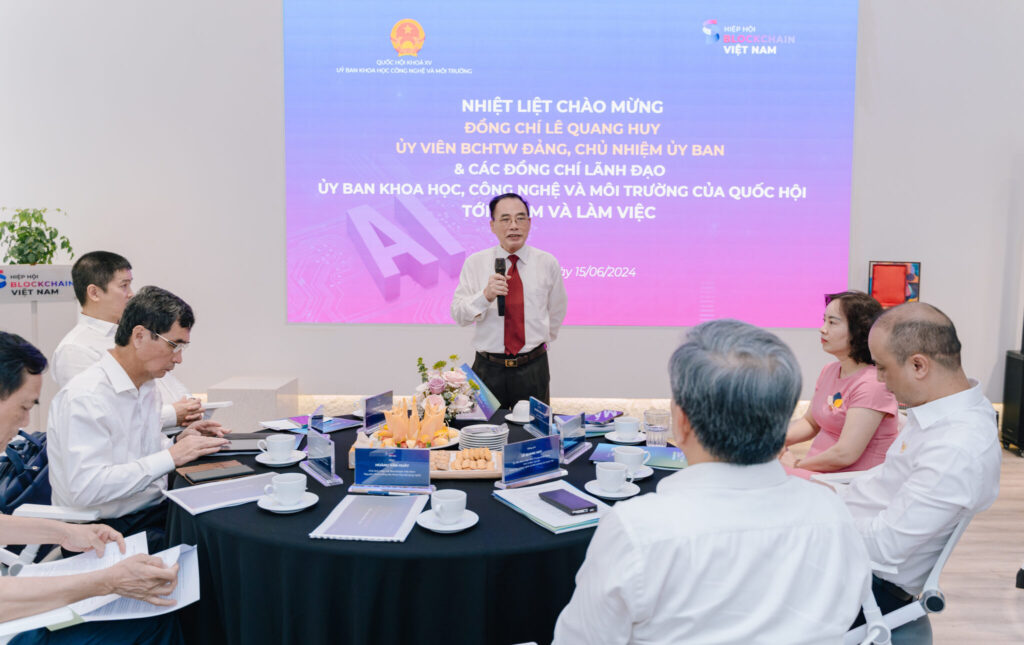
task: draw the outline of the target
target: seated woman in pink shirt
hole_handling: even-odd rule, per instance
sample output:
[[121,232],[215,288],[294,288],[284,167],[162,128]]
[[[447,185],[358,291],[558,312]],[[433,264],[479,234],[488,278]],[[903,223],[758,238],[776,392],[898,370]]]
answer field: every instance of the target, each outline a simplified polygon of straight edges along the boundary
[[878,379],[867,343],[868,333],[873,322],[882,311],[880,304],[870,296],[861,292],[845,292],[826,296],[827,305],[820,333],[823,350],[838,359],[821,370],[811,403],[805,416],[791,422],[786,439],[787,446],[815,438],[807,454],[803,459],[794,459],[792,453],[785,451],[782,456],[782,462],[789,472],[806,478],[815,472],[833,472],[867,470],[883,462],[886,452],[898,433],[898,406],[895,398]]

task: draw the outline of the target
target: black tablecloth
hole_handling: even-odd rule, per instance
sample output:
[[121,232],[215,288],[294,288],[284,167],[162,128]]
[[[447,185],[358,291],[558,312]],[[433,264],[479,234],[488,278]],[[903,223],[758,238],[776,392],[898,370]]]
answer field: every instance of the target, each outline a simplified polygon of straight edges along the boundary
[[[438,488],[459,488],[467,492],[467,507],[481,516],[478,525],[462,533],[442,535],[415,526],[404,543],[316,540],[307,537],[342,499],[353,477],[345,458],[356,432],[343,430],[332,435],[338,446],[339,470],[346,484],[327,488],[309,477],[309,490],[320,496],[317,505],[294,515],[277,515],[261,510],[253,503],[192,516],[171,502],[168,523],[169,544],[196,544],[199,548],[202,600],[179,611],[187,642],[220,644],[299,643],[491,643],[550,642],[557,616],[573,594],[575,574],[583,560],[594,528],[555,535],[492,498],[493,480],[437,480]],[[595,475],[588,453],[569,465],[567,481],[580,488]],[[638,483],[643,493],[650,492],[667,472],[656,470],[654,476]],[[519,426],[510,424],[509,442],[532,438]],[[250,457],[238,458],[261,472],[270,471]],[[296,466],[278,471],[303,472]],[[187,485],[178,477],[174,486]]]

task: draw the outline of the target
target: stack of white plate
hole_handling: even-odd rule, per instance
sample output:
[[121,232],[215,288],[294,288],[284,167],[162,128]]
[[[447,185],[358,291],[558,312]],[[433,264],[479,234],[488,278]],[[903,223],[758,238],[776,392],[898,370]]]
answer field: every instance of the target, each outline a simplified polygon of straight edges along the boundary
[[502,450],[507,441],[509,431],[507,426],[499,426],[488,424],[477,424],[462,428],[460,432],[460,448],[464,449],[473,448],[487,448],[498,451]]

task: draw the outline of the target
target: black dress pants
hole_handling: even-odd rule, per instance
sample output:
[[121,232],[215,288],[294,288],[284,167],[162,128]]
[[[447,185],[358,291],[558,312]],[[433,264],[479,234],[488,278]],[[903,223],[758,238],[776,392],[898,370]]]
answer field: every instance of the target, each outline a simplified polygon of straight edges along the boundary
[[548,354],[546,352],[525,365],[518,367],[506,367],[493,362],[477,353],[472,368],[499,400],[501,407],[511,409],[518,400],[528,400],[531,396],[550,404]]

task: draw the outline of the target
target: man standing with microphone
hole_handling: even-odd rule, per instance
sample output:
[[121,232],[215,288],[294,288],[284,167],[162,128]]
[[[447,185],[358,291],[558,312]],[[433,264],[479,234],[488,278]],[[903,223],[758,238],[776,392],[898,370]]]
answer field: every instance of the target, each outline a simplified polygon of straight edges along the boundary
[[518,194],[508,193],[496,197],[490,201],[491,228],[500,245],[472,254],[464,264],[451,306],[452,317],[461,326],[475,325],[473,346],[476,352],[473,369],[506,408],[532,396],[549,403],[550,395],[547,344],[556,338],[566,313],[567,299],[560,266],[551,254],[526,245],[531,223],[529,205]]

